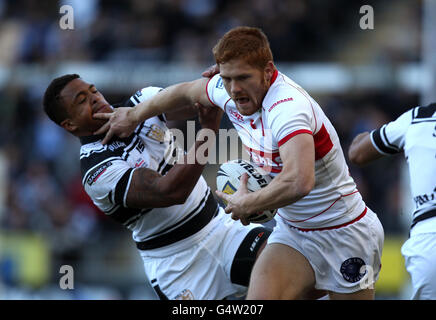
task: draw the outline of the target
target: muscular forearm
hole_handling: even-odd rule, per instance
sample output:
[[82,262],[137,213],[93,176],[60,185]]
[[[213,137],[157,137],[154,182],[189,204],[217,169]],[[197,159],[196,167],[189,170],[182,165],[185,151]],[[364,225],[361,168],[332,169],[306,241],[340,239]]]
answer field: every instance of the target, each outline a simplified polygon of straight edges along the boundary
[[182,106],[193,105],[196,101],[191,89],[193,85],[191,81],[170,86],[164,89],[150,99],[140,103],[136,107],[129,110],[129,119],[133,122],[137,123],[154,116],[164,113],[169,113],[177,111]]
[[383,155],[378,152],[372,144],[369,132],[365,132],[356,136],[353,140],[348,153],[349,159],[352,163],[357,165],[362,166],[366,165],[377,159],[382,157]]
[[243,201],[244,201],[247,210],[250,214],[261,211],[275,209],[289,205],[299,200],[308,194],[312,189],[314,184],[314,180],[308,179],[306,180],[300,179],[296,176],[288,175],[286,176],[278,174],[268,186],[258,191],[252,193],[248,193]]
[[253,207],[254,213],[268,209],[276,209],[293,203],[299,200],[308,194],[313,189],[315,182],[314,144],[312,135],[306,134],[301,134],[294,137],[290,140],[280,147],[280,155],[283,160],[283,167],[281,171],[272,181],[269,185],[253,194],[249,194],[247,201]]

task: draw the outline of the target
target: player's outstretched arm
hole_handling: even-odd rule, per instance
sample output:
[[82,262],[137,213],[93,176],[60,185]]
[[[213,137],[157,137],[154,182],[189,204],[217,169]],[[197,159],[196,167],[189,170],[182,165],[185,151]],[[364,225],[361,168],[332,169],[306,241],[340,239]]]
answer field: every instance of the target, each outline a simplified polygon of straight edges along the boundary
[[365,132],[356,136],[353,140],[348,152],[349,160],[354,164],[359,166],[363,166],[384,156],[373,146],[370,136],[370,132]]
[[138,104],[133,108],[116,108],[113,113],[98,113],[93,115],[94,118],[107,120],[109,121],[93,134],[100,134],[107,133],[102,142],[104,145],[115,135],[121,137],[129,136],[134,130],[139,123],[151,117],[176,110],[181,106],[192,105],[198,102],[207,107],[212,105],[207,96],[206,87],[208,79],[204,78],[182,83],[170,86],[164,89],[151,98]]

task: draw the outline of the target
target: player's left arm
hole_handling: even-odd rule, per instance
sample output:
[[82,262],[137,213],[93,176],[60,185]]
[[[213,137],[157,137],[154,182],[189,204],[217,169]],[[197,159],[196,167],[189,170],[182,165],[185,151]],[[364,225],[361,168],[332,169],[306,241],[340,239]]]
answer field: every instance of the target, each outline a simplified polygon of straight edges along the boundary
[[272,181],[268,186],[254,193],[249,194],[246,199],[248,203],[252,203],[253,208],[250,213],[271,209],[279,208],[293,203],[299,200],[308,194],[313,189],[315,182],[315,152],[313,136],[307,133],[303,133],[297,135],[280,146],[279,151],[283,164],[283,169]]
[[165,113],[165,118],[170,121],[177,120],[185,120],[194,118],[197,116],[197,112],[195,106],[196,105],[188,105],[182,107],[176,111],[168,112]]
[[370,133],[368,132],[363,132],[354,138],[348,152],[349,160],[354,164],[359,166],[363,166],[368,164],[375,160],[385,156],[379,152],[374,146],[371,140]]
[[232,214],[233,219],[240,219],[243,224],[248,224],[246,217],[254,213],[266,210],[270,210],[282,207],[294,203],[310,193],[314,186],[315,182],[315,173],[314,168],[315,156],[313,135],[306,133],[302,133],[295,136],[280,146],[279,150],[280,156],[283,162],[283,170],[264,188],[254,192],[248,192],[246,185],[248,177],[241,178],[241,186],[236,193],[232,195],[228,195],[218,191],[218,196],[225,200],[228,204],[224,211]]

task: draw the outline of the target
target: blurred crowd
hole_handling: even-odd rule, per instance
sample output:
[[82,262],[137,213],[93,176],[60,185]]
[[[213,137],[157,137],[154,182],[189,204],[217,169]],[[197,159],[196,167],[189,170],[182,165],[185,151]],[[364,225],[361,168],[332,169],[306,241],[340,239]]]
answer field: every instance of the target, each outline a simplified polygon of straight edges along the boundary
[[[328,61],[344,49],[344,41],[355,37],[356,32],[361,31],[358,22],[362,15],[359,10],[362,5],[372,5],[376,14],[378,29],[384,16],[396,11],[391,0],[368,1],[264,0],[124,0],[47,0],[43,1],[21,0],[0,0],[0,17],[2,21],[0,36],[2,51],[0,61],[11,63],[17,62],[53,64],[60,61],[71,60],[97,61],[108,60],[146,60],[201,62],[213,61],[209,50],[224,32],[237,25],[254,25],[262,28],[268,36],[276,61]],[[390,39],[381,43],[373,59],[399,59],[416,60],[420,57],[414,41],[397,33],[390,35]],[[59,8],[63,5],[70,5],[74,10],[74,29],[79,32],[62,32],[59,26]],[[407,21],[419,24],[420,0],[407,5],[404,12],[399,12],[399,26],[407,27]],[[410,34],[414,29],[404,29]]]
[[[206,66],[213,62],[210,49],[225,31],[237,25],[261,26],[269,38],[276,62],[322,62],[336,59],[360,29],[358,23],[351,23],[361,5],[376,3],[342,0],[329,1],[281,0],[125,0],[47,0],[43,1],[23,0],[0,0],[0,67],[11,69],[24,64],[54,65],[66,61],[98,62],[125,61],[147,61],[195,63]],[[0,233],[33,231],[46,237],[55,265],[69,264],[82,258],[84,248],[103,239],[106,233],[123,228],[109,221],[91,202],[81,187],[77,139],[56,126],[43,114],[41,100],[47,83],[40,82],[30,87],[19,87],[6,84],[0,88],[0,178]],[[345,154],[353,137],[362,131],[377,128],[383,123],[393,119],[407,109],[418,104],[417,94],[399,91],[394,88],[390,91],[354,92],[318,95],[310,92],[320,103],[338,131]],[[362,169],[350,165],[350,172],[356,180],[367,204],[378,213],[387,233],[404,233],[405,227],[400,217],[404,213],[399,173],[403,163],[401,157],[394,157]],[[419,59],[418,42],[410,46],[398,45],[371,57],[376,60],[381,58],[398,62],[413,62]],[[74,8],[74,32],[62,31],[59,26],[59,8],[66,3]],[[12,285],[18,280],[8,270],[6,262],[0,257],[0,281]],[[376,1],[380,12],[390,11],[388,4],[393,1]],[[419,19],[419,1],[411,9],[414,19]],[[104,93],[109,102],[120,98],[109,91]]]

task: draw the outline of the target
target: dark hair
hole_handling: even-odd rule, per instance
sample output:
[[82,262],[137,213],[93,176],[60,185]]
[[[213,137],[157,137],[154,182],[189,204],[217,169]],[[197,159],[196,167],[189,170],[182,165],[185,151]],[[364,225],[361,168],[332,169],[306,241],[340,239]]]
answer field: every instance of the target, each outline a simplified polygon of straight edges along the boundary
[[217,64],[222,64],[234,59],[243,58],[249,65],[263,69],[267,65],[268,61],[273,61],[273,57],[268,40],[266,36],[261,29],[252,27],[241,26],[232,29],[225,34],[218,42],[213,49],[213,53]]
[[50,119],[59,125],[64,120],[69,116],[66,109],[62,104],[60,100],[60,93],[68,83],[75,79],[80,78],[79,74],[68,74],[54,79],[47,88],[44,95],[43,100],[44,111]]

